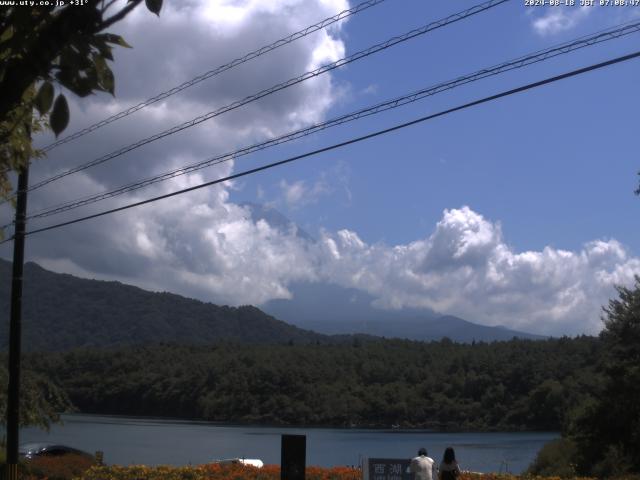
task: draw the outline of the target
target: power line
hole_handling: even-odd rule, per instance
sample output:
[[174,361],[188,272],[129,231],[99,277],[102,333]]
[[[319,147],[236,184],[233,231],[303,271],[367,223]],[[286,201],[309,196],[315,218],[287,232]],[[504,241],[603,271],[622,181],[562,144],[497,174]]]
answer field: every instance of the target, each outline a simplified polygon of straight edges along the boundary
[[[30,235],[62,227],[151,203],[199,189],[228,181],[286,164],[305,158],[360,142],[458,111],[462,110],[518,93],[529,90],[561,80],[575,76],[640,57],[640,50],[636,52],[551,77],[496,94],[458,106],[400,124],[362,136],[338,143],[299,155],[231,175],[177,191],[79,218],[26,232],[25,235]],[[6,243],[14,238],[12,237],[0,243]]]
[[381,3],[387,0],[369,0],[361,3],[352,8],[327,18],[317,23],[244,55],[214,69],[210,70],[166,91],[158,94],[138,104],[102,120],[52,143],[43,148],[45,152],[49,151],[61,145],[74,140],[157,102],[176,94],[201,82],[251,60],[304,37],[344,19]]
[[29,192],[67,176],[84,170],[113,159],[147,144],[194,126],[218,116],[269,95],[363,58],[432,31],[493,8],[511,0],[490,0],[408,32],[402,35],[393,37],[385,41],[341,59],[308,72],[240,100],[151,136],[124,147],[86,163],[41,181],[30,187]]
[[492,76],[540,62],[580,49],[640,31],[640,22],[625,24],[621,27],[605,30],[536,52],[444,82],[352,112],[312,126],[297,130],[275,138],[207,159],[203,161],[176,169],[142,180],[122,186],[110,191],[92,195],[46,208],[29,215],[28,219],[43,218],[143,188],[147,186],[190,173],[268,148],[304,137],[326,129],[406,105],[439,93]]

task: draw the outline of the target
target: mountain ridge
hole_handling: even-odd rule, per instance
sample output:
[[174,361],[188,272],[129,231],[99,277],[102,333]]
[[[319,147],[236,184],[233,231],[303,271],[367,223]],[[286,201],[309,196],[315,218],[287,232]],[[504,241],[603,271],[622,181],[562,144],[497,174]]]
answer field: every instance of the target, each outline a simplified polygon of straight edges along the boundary
[[[293,298],[271,300],[259,306],[262,310],[292,325],[330,335],[360,334],[423,341],[437,341],[445,337],[460,342],[487,341],[505,341],[514,338],[541,340],[547,337],[510,329],[501,325],[491,326],[481,325],[453,315],[444,315],[429,309],[405,308],[397,310],[388,310],[373,307],[375,298],[365,292],[359,290],[321,282],[307,283],[302,282],[288,286]],[[254,222],[260,220],[265,221],[271,226],[284,233],[294,231],[296,235],[311,242],[318,241],[310,235],[274,207],[247,202],[242,205],[248,209]],[[326,305],[332,305],[332,311],[327,313]]]
[[[153,344],[166,342],[198,345],[226,341],[245,343],[282,343],[289,342],[306,343],[331,341],[327,336],[301,329],[276,319],[253,306],[230,307],[214,305],[167,292],[150,292],[134,286],[118,282],[87,279],[49,271],[32,262],[27,262],[24,269],[23,308],[23,343],[25,350],[64,350],[81,347],[113,347]],[[0,259],[0,313],[5,319],[9,317],[11,263]],[[0,322],[0,343],[8,345],[8,322]]]
[[[514,338],[541,340],[547,337],[509,329],[503,326],[485,326],[451,315],[443,315],[431,310],[421,309],[386,310],[373,307],[374,297],[358,290],[328,284],[316,283],[310,284],[300,283],[290,286],[293,296],[292,300],[273,300],[260,306],[262,310],[288,323],[328,335],[358,333],[383,337],[427,341],[437,341],[445,337],[458,342],[489,341],[505,341]],[[326,314],[326,305],[331,305],[334,310],[331,314]]]
[[[25,283],[23,295],[23,344],[26,351],[48,350],[57,351],[78,348],[136,346],[169,343],[201,345],[222,342],[233,342],[245,344],[283,343],[338,343],[382,337],[409,338],[413,340],[439,340],[444,337],[463,342],[505,340],[515,337],[536,338],[499,327],[483,327],[452,316],[441,316],[431,320],[423,314],[415,316],[399,314],[391,323],[376,309],[369,310],[370,319],[349,318],[349,310],[333,316],[325,315],[316,323],[308,320],[318,312],[326,312],[328,290],[321,285],[309,285],[306,295],[315,295],[323,308],[312,308],[312,312],[304,311],[299,304],[293,304],[296,318],[291,321],[288,314],[283,316],[275,314],[271,310],[248,305],[237,307],[221,306],[167,292],[152,292],[116,281],[85,279],[68,274],[51,272],[32,262],[27,262],[24,271]],[[11,263],[0,259],[0,315],[9,318]],[[0,322],[0,343],[8,345],[8,321]],[[332,285],[335,295],[331,304],[340,306],[340,294],[355,295]],[[485,335],[469,334],[478,330],[491,332]],[[363,301],[368,301],[366,294],[359,292]]]

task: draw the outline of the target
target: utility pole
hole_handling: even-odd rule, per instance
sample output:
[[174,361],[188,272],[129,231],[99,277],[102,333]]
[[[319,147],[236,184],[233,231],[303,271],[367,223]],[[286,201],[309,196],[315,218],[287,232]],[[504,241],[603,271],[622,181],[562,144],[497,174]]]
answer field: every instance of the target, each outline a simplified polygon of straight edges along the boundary
[[17,480],[20,406],[20,376],[21,342],[22,293],[27,199],[29,164],[28,159],[18,175],[17,200],[15,222],[13,262],[9,336],[9,367],[8,400],[6,424],[7,428],[6,461],[7,469],[6,480]]

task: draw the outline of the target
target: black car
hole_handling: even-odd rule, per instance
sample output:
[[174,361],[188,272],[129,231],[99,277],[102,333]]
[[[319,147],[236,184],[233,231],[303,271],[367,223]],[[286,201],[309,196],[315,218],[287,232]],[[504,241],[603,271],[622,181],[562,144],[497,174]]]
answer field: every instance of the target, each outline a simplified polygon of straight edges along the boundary
[[65,445],[46,443],[28,443],[20,446],[19,449],[19,456],[28,459],[41,456],[59,456],[73,454],[82,456],[93,459],[94,456],[86,452]]

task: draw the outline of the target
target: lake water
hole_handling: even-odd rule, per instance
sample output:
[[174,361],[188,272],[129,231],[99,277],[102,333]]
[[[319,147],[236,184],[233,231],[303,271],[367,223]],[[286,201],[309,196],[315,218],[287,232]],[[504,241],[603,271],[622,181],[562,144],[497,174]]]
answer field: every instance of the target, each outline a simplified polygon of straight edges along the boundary
[[206,463],[214,459],[242,457],[260,459],[269,464],[279,464],[281,434],[303,434],[307,436],[307,465],[333,466],[338,465],[358,465],[361,457],[407,458],[414,456],[420,447],[425,446],[432,457],[439,461],[446,446],[454,446],[461,468],[480,472],[503,471],[518,473],[525,469],[545,443],[558,437],[557,433],[436,433],[424,431],[310,428],[286,428],[251,426],[223,426],[210,423],[109,416],[77,415],[63,415],[64,425],[53,425],[49,433],[32,427],[21,430],[21,443],[41,441],[61,443],[91,452],[103,451],[106,464],[162,464],[181,465]]

